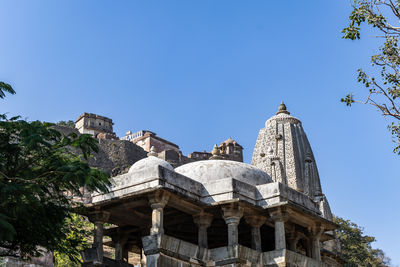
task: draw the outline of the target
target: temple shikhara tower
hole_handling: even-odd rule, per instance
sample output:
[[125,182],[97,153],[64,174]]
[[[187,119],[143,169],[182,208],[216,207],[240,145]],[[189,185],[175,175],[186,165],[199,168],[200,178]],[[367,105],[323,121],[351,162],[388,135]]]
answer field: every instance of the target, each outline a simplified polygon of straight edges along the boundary
[[[95,225],[93,246],[82,252],[84,266],[133,266],[128,257],[129,253],[137,253],[141,266],[155,267],[224,266],[286,266],[297,267],[342,266],[341,260],[337,255],[339,248],[333,232],[336,226],[333,222],[329,205],[322,189],[315,158],[300,120],[290,115],[282,102],[276,115],[267,120],[260,132],[255,146],[251,165],[242,162],[242,147],[230,138],[210,152],[196,152],[202,159],[175,165],[160,157],[160,152],[153,147],[148,151],[147,157],[135,162],[127,172],[112,178],[112,185],[108,193],[93,193],[86,203],[88,217]],[[103,256],[105,247],[112,248],[115,253],[113,258]]]

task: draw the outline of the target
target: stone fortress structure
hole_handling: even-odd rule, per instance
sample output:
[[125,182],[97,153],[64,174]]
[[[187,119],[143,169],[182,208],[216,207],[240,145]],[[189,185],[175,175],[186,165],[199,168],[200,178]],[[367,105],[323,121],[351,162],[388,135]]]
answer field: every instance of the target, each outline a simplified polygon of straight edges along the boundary
[[[301,122],[290,114],[282,102],[276,115],[267,120],[264,127],[260,130],[253,154],[252,165],[243,163],[242,147],[230,138],[209,152],[193,152],[187,157],[183,156],[177,145],[161,138],[149,131],[143,131],[133,134],[129,132],[122,139],[143,147],[148,156],[135,162],[126,173],[122,173],[112,178],[112,185],[108,193],[93,193],[85,204],[88,218],[95,224],[93,246],[82,252],[84,266],[133,266],[128,261],[129,252],[141,255],[141,266],[155,267],[222,266],[269,266],[314,267],[343,266],[337,254],[339,248],[335,241],[333,231],[336,227],[332,220],[332,216],[328,202],[322,190],[315,158]],[[113,259],[104,256],[104,246],[112,247],[116,253]],[[99,138],[110,138],[103,132],[93,133]],[[112,120],[106,131],[112,133]]]
[[108,133],[113,134],[113,124],[112,120],[106,117],[98,115],[91,113],[82,113],[78,118],[75,123],[75,127],[77,128],[80,133],[86,133],[94,135],[96,135],[100,133]]
[[[191,152],[188,156],[184,156],[180,150],[178,145],[160,137],[154,132],[147,130],[141,130],[136,132],[128,131],[126,133],[120,140],[129,141],[141,148],[148,153],[152,147],[154,149],[153,153],[157,153],[157,156],[167,161],[175,167],[194,161],[209,159],[212,155],[210,152]],[[82,134],[91,134],[99,140],[111,139],[112,140],[118,140],[118,139],[113,131],[113,123],[112,119],[91,113],[87,113],[85,112],[78,117],[75,124],[75,128]],[[219,152],[224,159],[243,162],[243,147],[234,140],[229,137],[228,139],[217,146]]]
[[[126,140],[131,142],[143,148],[145,151],[150,152],[150,148],[154,147],[154,152],[158,153],[158,157],[160,157],[176,166],[195,161],[200,160],[204,160],[208,159],[212,156],[211,152],[201,151],[203,152],[193,152],[188,155],[188,157],[183,156],[180,150],[178,145],[162,138],[158,136],[153,132],[146,130],[143,130],[133,133],[130,131],[127,132],[125,136],[120,139],[122,140]],[[225,159],[243,162],[243,147],[234,140],[229,137],[226,141],[223,142],[217,147],[221,155]]]

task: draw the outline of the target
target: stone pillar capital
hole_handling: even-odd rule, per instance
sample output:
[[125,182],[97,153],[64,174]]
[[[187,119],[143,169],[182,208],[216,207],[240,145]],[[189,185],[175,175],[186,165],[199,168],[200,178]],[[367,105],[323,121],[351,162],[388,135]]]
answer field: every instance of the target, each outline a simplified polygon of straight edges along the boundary
[[309,234],[310,239],[312,240],[317,239],[319,240],[321,236],[324,231],[324,228],[323,228],[320,223],[316,224],[315,225],[308,228]]
[[159,190],[157,191],[152,193],[148,196],[149,202],[149,203],[153,209],[162,208],[166,207],[165,206],[168,202],[170,195],[168,192]]
[[266,217],[258,215],[247,215],[249,216],[245,216],[245,219],[248,224],[252,227],[260,228],[266,221]]
[[290,213],[288,209],[281,207],[275,207],[277,208],[273,208],[269,210],[268,209],[271,219],[275,222],[279,221],[282,222],[286,222],[289,218]]
[[101,223],[103,224],[107,222],[109,218],[110,214],[109,212],[105,211],[96,210],[96,211],[91,212],[88,217],[91,222],[96,223]]
[[199,214],[193,215],[193,219],[195,224],[199,226],[208,228],[211,224],[212,223],[213,215],[209,213],[202,212]]
[[244,209],[238,205],[231,204],[231,205],[222,206],[223,216],[227,224],[231,223],[235,223],[237,220],[237,225],[243,215],[243,213]]

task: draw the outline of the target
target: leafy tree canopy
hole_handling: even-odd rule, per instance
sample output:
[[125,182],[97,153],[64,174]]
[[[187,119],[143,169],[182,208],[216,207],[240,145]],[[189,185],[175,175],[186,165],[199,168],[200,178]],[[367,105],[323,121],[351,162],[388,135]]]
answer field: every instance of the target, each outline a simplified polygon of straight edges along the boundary
[[74,121],[71,120],[65,121],[62,120],[62,121],[57,122],[56,125],[63,126],[71,128],[75,128],[75,124]]
[[340,242],[341,246],[341,253],[343,258],[349,266],[379,267],[386,267],[390,266],[390,259],[386,256],[382,250],[378,249],[373,249],[371,244],[376,241],[375,237],[369,236],[364,234],[364,229],[353,222],[344,219],[340,217],[334,217],[334,222],[340,226],[336,231],[336,235]]
[[[5,115],[0,115],[0,248],[0,256],[11,255],[19,255],[23,257],[40,255],[41,249],[56,251],[66,254],[77,262],[79,249],[85,245],[82,236],[82,228],[77,224],[73,223],[73,212],[79,209],[79,203],[74,201],[73,196],[82,196],[81,188],[84,187],[91,191],[96,190],[106,192],[109,184],[108,175],[100,170],[92,168],[88,165],[87,160],[92,152],[98,152],[97,141],[89,135],[79,135],[72,133],[66,136],[52,128],[54,124],[37,121],[28,122],[16,117],[8,119]],[[82,153],[74,153],[73,150],[78,150]]]
[[0,97],[2,100],[5,96],[5,93],[15,94],[15,92],[13,88],[12,89],[11,85],[7,84],[8,83],[2,82],[0,80]]
[[362,83],[368,91],[367,96],[362,100],[355,99],[351,93],[340,100],[349,106],[356,102],[371,105],[378,109],[381,114],[391,120],[391,124],[388,127],[392,133],[393,139],[396,144],[394,152],[400,154],[400,56],[399,44],[400,30],[400,1],[396,0],[357,0],[353,2],[353,9],[349,17],[349,26],[343,29],[343,38],[353,40],[360,39],[361,25],[366,23],[378,31],[378,37],[382,38],[383,42],[377,54],[371,57],[372,65],[376,67],[379,72],[379,77],[373,77],[361,69],[358,70],[358,82]]
[[66,248],[61,251],[54,251],[54,260],[55,266],[81,267],[81,259],[79,255],[79,252],[90,246],[90,241],[93,237],[92,234],[93,224],[89,222],[81,216],[77,214],[71,214],[71,216],[64,221],[67,226],[72,228],[61,242],[61,248]]

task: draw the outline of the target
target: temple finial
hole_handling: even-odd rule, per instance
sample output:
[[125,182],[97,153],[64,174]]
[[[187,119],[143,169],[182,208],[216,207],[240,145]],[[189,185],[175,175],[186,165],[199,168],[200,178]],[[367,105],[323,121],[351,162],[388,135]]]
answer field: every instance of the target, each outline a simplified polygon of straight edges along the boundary
[[218,144],[215,144],[212,151],[211,152],[212,156],[208,159],[214,160],[219,159],[223,159],[223,157],[222,157],[219,149],[217,145]]
[[282,113],[286,114],[290,114],[290,112],[288,112],[286,106],[283,101],[282,101],[280,105],[279,104],[278,112],[276,113],[277,115]]

